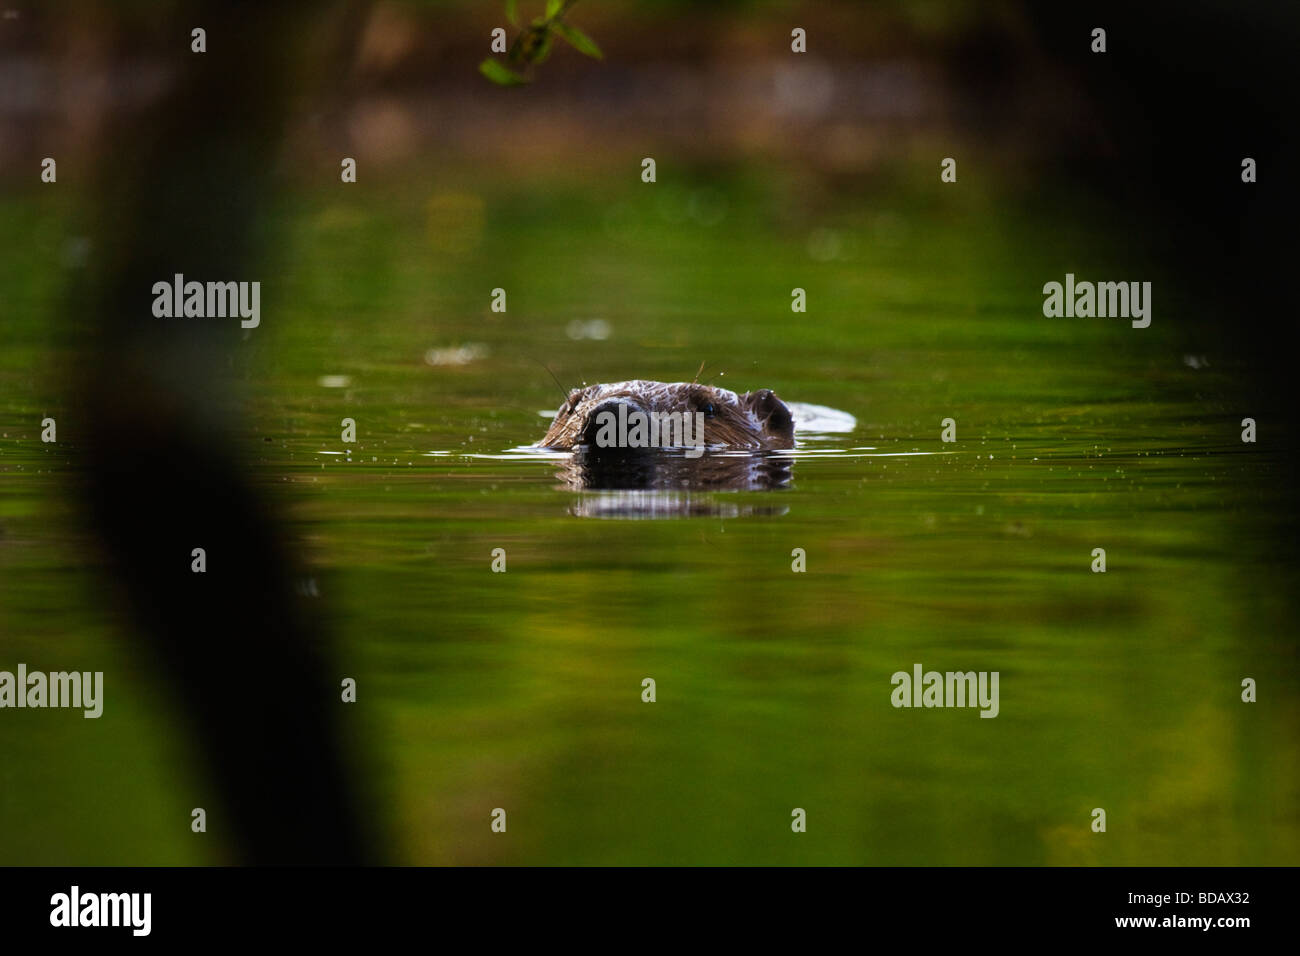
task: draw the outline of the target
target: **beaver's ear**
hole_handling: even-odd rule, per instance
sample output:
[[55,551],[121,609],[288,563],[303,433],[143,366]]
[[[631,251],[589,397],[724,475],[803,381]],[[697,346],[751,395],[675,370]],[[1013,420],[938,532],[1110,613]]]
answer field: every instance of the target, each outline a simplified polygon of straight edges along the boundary
[[779,433],[791,433],[793,429],[793,417],[788,407],[769,389],[761,389],[756,391],[746,393],[741,397],[742,401],[758,419],[765,422],[768,430]]

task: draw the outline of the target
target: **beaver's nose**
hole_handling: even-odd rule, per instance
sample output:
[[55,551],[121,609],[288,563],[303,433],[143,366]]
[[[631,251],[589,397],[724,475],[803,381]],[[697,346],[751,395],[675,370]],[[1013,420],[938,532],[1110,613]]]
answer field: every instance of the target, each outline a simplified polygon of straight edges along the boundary
[[589,413],[586,423],[579,437],[579,443],[594,449],[604,450],[623,449],[627,448],[627,430],[631,428],[633,416],[644,413],[636,403],[629,400],[620,398],[611,398],[601,402]]

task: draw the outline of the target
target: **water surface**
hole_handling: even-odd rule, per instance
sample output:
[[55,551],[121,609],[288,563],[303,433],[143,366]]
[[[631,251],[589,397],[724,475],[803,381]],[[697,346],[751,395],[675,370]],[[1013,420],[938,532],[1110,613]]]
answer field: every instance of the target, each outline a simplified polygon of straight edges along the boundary
[[[229,424],[211,439],[230,443],[299,546],[307,569],[301,589],[317,607],[359,692],[351,734],[368,754],[367,781],[407,863],[1294,864],[1299,846],[1292,574],[1278,562],[1277,514],[1287,506],[1276,437],[1243,445],[1239,419],[1254,412],[1241,363],[1185,331],[1177,294],[1158,283],[1153,327],[1041,316],[1041,283],[1118,257],[1125,239],[1080,223],[1067,235],[969,190],[949,208],[900,195],[851,195],[820,205],[774,173],[639,191],[613,178],[504,184],[470,169],[433,180],[415,170],[361,203],[304,194],[277,210],[278,245],[254,335],[231,329],[230,393],[211,398]],[[68,266],[51,267],[76,226],[18,198],[5,211],[32,239],[0,272],[17,308],[0,369],[0,665],[105,670],[111,696],[100,722],[24,710],[0,718],[0,863],[202,863],[226,858],[220,830],[200,842],[176,824],[205,799],[204,775],[147,663],[136,658],[73,506],[84,436],[62,398],[63,376],[85,341],[59,311]],[[803,435],[780,488],[652,493],[575,491],[558,476],[564,457],[520,450],[540,437],[557,391],[542,362],[567,385],[633,378],[688,380],[702,362],[722,387],[760,388],[852,416],[852,428]],[[1000,713],[892,708],[890,674],[924,668],[1000,672]],[[251,662],[230,680],[240,693],[274,693],[275,677]],[[60,413],[58,445],[39,443],[39,420]],[[707,224],[688,215],[699,189],[714,199]],[[508,809],[508,835],[489,832],[492,808]],[[1242,678],[1259,680],[1259,703],[1240,702]],[[809,290],[807,314],[789,311],[794,286]],[[794,807],[808,811],[808,833],[790,833]],[[496,287],[508,289],[507,313],[488,309]],[[1089,830],[1094,807],[1108,813],[1107,834]],[[339,440],[345,417],[357,421],[357,442]],[[1107,572],[1092,573],[1093,548],[1105,548]],[[956,442],[940,441],[943,418],[956,420]],[[645,677],[657,681],[657,702],[640,700]],[[506,551],[507,573],[490,571],[496,548]]]

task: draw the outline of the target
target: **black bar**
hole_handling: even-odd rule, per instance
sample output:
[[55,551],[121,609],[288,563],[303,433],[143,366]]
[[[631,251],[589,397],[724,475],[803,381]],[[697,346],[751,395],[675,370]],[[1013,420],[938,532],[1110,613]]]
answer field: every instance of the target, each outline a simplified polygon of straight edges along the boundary
[[[438,943],[483,944],[521,931],[538,942],[585,938],[681,940],[716,935],[775,939],[789,933],[808,942],[840,929],[863,941],[903,937],[925,945],[946,940],[971,943],[1100,938],[1166,946],[1202,940],[1230,946],[1276,935],[1290,923],[1293,870],[1263,868],[1115,868],[1109,869],[941,868],[785,870],[781,869],[591,869],[539,872],[524,869],[344,868],[11,868],[0,870],[0,921],[7,941],[72,939],[93,944],[115,938],[126,940],[319,943],[410,937]],[[76,885],[84,913],[86,894],[149,893],[149,933],[136,936],[133,927],[51,926],[57,893],[68,895]],[[1120,925],[1124,920],[1154,919],[1153,925]],[[1186,923],[1209,919],[1209,928]]]

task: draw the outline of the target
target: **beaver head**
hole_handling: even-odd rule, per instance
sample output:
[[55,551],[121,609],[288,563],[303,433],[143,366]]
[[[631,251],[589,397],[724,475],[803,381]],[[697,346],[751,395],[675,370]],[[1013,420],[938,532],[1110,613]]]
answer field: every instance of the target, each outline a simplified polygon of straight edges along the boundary
[[[691,437],[688,444],[739,449],[791,448],[794,444],[794,422],[789,408],[768,388],[740,394],[725,389],[693,383],[667,383],[639,380],[589,386],[571,391],[539,446],[567,450],[580,446],[604,450],[627,447],[621,440],[612,446],[602,428],[624,429],[623,423],[634,423],[638,417],[656,419],[663,428],[675,423],[669,416],[683,419]],[[703,428],[702,440],[693,430],[701,424]],[[659,441],[659,447],[682,442]],[[634,447],[646,447],[634,439],[629,443]]]

